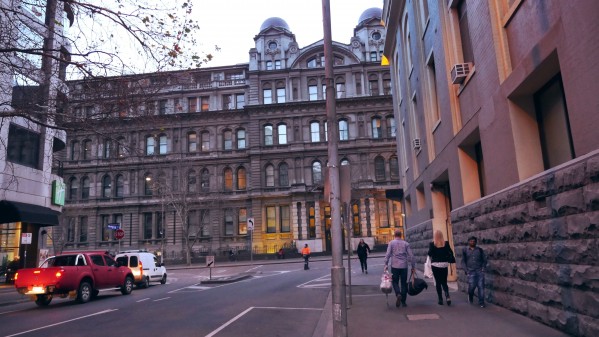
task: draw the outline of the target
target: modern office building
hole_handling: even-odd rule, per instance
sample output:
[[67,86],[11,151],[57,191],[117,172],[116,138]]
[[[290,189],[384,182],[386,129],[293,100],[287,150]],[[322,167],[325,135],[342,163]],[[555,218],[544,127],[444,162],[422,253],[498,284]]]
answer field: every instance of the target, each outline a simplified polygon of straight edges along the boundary
[[[395,118],[398,122],[398,153],[401,185],[404,189],[407,237],[422,262],[434,230],[441,230],[454,246],[459,260],[470,236],[475,236],[490,258],[486,273],[486,299],[577,336],[595,336],[599,334],[596,281],[599,270],[598,246],[599,144],[598,91],[599,27],[597,19],[599,2],[588,0],[568,2],[553,0],[423,0],[385,0],[383,15],[386,31],[384,54],[390,61]],[[460,289],[467,289],[465,274],[457,273]]]
[[[345,224],[351,224],[348,233],[354,238],[363,238],[372,243],[389,241],[394,230],[403,227],[399,199],[394,197],[400,187],[389,68],[380,66],[385,31],[380,23],[381,9],[372,8],[365,11],[357,21],[353,36],[348,43],[333,42],[335,84],[338,120],[327,121],[325,107],[324,53],[322,40],[303,47],[299,46],[291,29],[282,18],[268,18],[257,31],[247,64],[72,82],[71,108],[74,116],[84,116],[91,127],[69,134],[64,159],[67,200],[61,223],[63,249],[145,249],[164,253],[165,258],[181,258],[187,245],[194,253],[222,255],[230,251],[264,253],[275,253],[280,249],[309,244],[313,252],[331,252],[330,207],[324,193],[327,159],[327,130],[332,127],[339,128],[339,164],[351,167],[342,183],[351,189],[351,199],[346,206]],[[125,237],[118,241],[113,230],[119,226]]]

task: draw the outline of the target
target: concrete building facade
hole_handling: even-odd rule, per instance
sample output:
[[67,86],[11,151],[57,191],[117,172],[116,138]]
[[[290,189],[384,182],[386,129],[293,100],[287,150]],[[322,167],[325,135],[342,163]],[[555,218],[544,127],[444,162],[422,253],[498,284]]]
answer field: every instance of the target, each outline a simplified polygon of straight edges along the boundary
[[[407,236],[422,263],[434,230],[441,230],[453,245],[459,261],[469,236],[476,236],[490,258],[485,280],[488,300],[575,335],[594,336],[599,333],[595,308],[599,307],[597,244],[597,213],[599,141],[597,110],[599,103],[597,80],[599,52],[598,23],[599,3],[592,1],[488,0],[387,0],[384,6],[383,17],[386,27],[384,54],[390,61],[393,86],[393,104],[398,127],[398,151],[406,217]],[[467,289],[465,274],[457,273],[460,289]]]

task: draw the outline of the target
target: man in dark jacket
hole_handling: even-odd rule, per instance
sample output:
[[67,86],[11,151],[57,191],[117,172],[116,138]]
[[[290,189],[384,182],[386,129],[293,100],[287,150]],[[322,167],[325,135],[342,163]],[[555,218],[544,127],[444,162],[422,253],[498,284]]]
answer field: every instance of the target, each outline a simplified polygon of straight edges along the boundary
[[367,257],[368,255],[371,251],[368,245],[368,244],[365,243],[363,239],[360,239],[360,241],[357,248],[357,254],[359,258],[361,266],[362,272],[368,274],[367,265]]
[[484,295],[484,274],[487,263],[487,258],[482,248],[476,246],[477,244],[477,237],[470,237],[468,241],[468,247],[464,247],[462,251],[462,266],[466,273],[468,280],[468,290],[469,302],[473,303],[474,290],[478,287],[478,301],[481,308],[485,308]]

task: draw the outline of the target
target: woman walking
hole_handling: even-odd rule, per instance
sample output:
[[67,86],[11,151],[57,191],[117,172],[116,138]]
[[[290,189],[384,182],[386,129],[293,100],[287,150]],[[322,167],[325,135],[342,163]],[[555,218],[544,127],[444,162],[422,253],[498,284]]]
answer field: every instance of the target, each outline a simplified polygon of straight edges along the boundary
[[446,298],[447,306],[451,305],[451,299],[449,295],[448,287],[447,283],[448,269],[450,267],[450,263],[455,263],[455,258],[448,241],[445,241],[441,231],[437,230],[434,234],[434,240],[430,243],[429,248],[428,255],[431,259],[432,270],[436,285],[436,289],[438,296],[438,304],[443,306],[442,289],[443,289]]
[[368,255],[371,251],[368,245],[368,244],[365,243],[363,239],[360,239],[360,241],[357,248],[357,254],[359,258],[361,266],[362,272],[368,274],[367,265],[367,257]]

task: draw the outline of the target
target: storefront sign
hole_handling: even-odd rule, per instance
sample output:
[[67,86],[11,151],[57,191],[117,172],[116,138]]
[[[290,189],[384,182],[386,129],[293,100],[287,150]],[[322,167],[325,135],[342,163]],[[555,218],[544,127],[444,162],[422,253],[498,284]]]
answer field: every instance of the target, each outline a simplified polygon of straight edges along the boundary
[[64,206],[65,200],[65,190],[66,190],[64,182],[56,180],[55,179],[52,183],[52,204],[62,206]]

